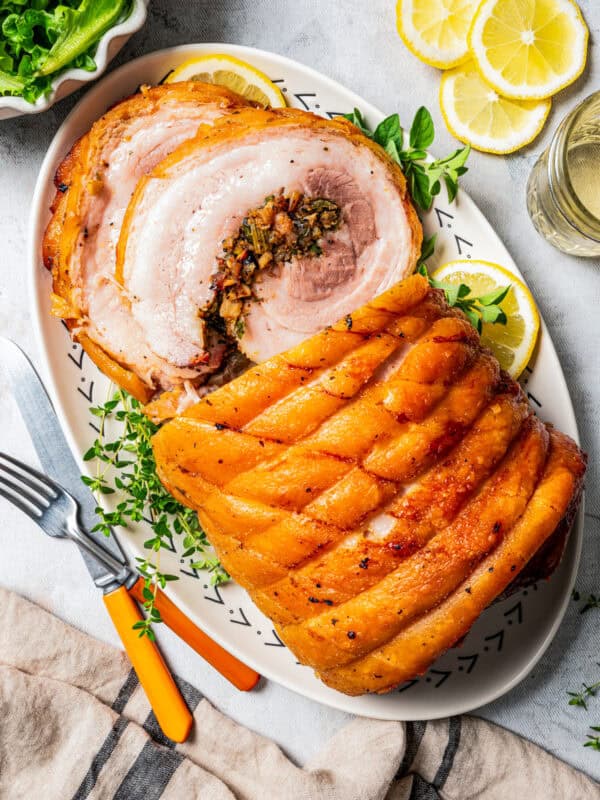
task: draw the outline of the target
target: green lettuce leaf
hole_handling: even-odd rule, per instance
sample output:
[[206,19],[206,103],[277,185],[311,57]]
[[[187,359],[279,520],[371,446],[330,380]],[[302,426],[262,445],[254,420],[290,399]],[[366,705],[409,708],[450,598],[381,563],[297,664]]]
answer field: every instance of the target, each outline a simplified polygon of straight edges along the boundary
[[75,67],[93,72],[96,68],[94,56],[99,39],[113,26],[124,19],[131,10],[132,0],[50,0],[0,0],[0,95],[21,96],[33,104],[41,96],[50,93],[54,79],[64,70]]

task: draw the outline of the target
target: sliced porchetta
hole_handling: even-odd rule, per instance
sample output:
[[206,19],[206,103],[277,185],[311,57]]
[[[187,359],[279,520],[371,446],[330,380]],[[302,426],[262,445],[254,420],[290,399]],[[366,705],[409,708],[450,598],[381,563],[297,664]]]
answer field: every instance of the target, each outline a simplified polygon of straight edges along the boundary
[[[44,262],[53,273],[53,312],[65,320],[72,334],[82,345],[88,354],[106,374],[140,400],[147,401],[159,388],[169,388],[193,380],[218,366],[224,348],[213,340],[212,346],[202,338],[202,325],[198,324],[197,347],[193,358],[182,361],[162,357],[153,347],[153,339],[130,312],[130,300],[115,279],[116,248],[125,211],[139,179],[187,139],[194,136],[202,124],[211,124],[221,117],[247,105],[243,98],[220,87],[194,82],[183,82],[150,88],[145,86],[135,95],[120,102],[103,115],[73,147],[57,171],[55,181],[57,191],[43,245]],[[205,291],[197,296],[192,293],[190,301],[205,302]]]
[[341,211],[341,225],[322,239],[315,255],[296,257],[261,272],[253,287],[254,299],[245,303],[243,332],[238,346],[253,362],[263,360],[294,345],[374,297],[414,270],[422,239],[421,226],[406,191],[405,177],[396,163],[345,119],[327,120],[306,112],[289,109],[267,110],[247,109],[221,120],[178,148],[139,183],[125,217],[118,248],[117,277],[131,299],[131,313],[161,357],[174,363],[187,363],[199,349],[197,316],[204,310],[199,300],[203,290],[209,298],[206,276],[215,270],[225,239],[236,236],[249,212],[260,207],[270,195],[280,192],[334,201]]

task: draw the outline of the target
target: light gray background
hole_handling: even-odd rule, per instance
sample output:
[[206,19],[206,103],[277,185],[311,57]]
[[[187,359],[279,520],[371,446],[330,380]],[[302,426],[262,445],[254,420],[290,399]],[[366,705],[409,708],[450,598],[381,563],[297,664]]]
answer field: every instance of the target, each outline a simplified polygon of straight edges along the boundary
[[[270,0],[226,0],[194,2],[153,0],[145,28],[132,38],[113,65],[162,47],[192,42],[232,42],[266,49],[294,58],[336,79],[386,112],[398,111],[406,125],[419,105],[426,104],[434,115],[437,133],[435,149],[443,154],[455,146],[442,121],[437,102],[439,72],[420,63],[404,47],[396,34],[394,0]],[[583,78],[557,98],[544,132],[532,146],[509,158],[473,153],[463,184],[499,233],[527,278],[557,346],[578,417],[583,446],[590,453],[584,550],[577,587],[581,593],[600,592],[600,493],[598,487],[600,376],[600,280],[597,261],[572,259],[557,252],[537,236],[526,214],[525,185],[528,173],[561,118],[581,98],[600,88],[599,48],[595,42],[600,33],[600,4],[595,0],[579,0],[592,34],[589,63]],[[581,615],[573,602],[549,650],[530,676],[507,696],[476,712],[528,737],[600,780],[600,753],[581,747],[590,724],[600,724],[600,697],[589,701],[589,711],[568,706],[566,691],[600,679],[600,609]],[[27,223],[32,192],[42,158],[59,124],[77,100],[76,94],[42,115],[0,122],[0,332],[16,339],[38,360],[28,309],[26,250]],[[75,547],[45,539],[30,522],[4,503],[0,504],[0,584],[29,597],[90,634],[117,644],[117,638]],[[236,692],[168,631],[160,629],[160,641],[174,669],[197,686],[220,710],[263,734],[273,737],[296,762],[303,763],[349,716],[321,706],[271,683],[249,695]],[[6,385],[0,383],[0,447],[33,462],[36,458]]]

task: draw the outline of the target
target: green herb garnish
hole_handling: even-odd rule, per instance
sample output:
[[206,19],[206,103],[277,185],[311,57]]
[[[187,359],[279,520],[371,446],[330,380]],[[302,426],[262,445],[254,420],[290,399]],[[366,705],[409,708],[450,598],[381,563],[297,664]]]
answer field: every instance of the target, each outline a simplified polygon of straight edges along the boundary
[[[85,461],[97,460],[98,468],[95,477],[82,476],[83,482],[98,496],[112,494],[118,489],[122,498],[113,511],[105,511],[99,503],[95,511],[101,520],[93,529],[109,537],[112,527],[126,527],[143,519],[149,524],[153,535],[144,542],[144,548],[156,554],[156,560],[137,558],[137,569],[144,578],[144,607],[148,617],[134,626],[142,636],[153,638],[152,624],[162,621],[154,602],[157,587],[164,588],[167,582],[177,580],[178,576],[162,573],[159,567],[160,550],[165,549],[172,550],[175,536],[183,537],[181,558],[193,558],[190,568],[209,571],[211,584],[216,585],[226,582],[229,577],[217,558],[206,554],[210,545],[194,511],[177,501],[164,487],[158,478],[151,440],[158,427],[144,414],[140,403],[120,388],[108,402],[89,409],[100,421],[100,433],[84,456]],[[107,439],[106,430],[109,419],[119,424],[119,432],[115,439]]]
[[127,16],[131,9],[131,0],[0,0],[0,95],[20,96],[32,104],[39,98],[50,93],[53,79],[65,69],[72,68],[94,71],[96,67],[94,56],[98,42],[104,33]]
[[500,306],[510,290],[510,285],[498,289],[485,295],[477,296],[471,296],[471,289],[467,284],[454,285],[435,280],[429,276],[426,265],[421,261],[416,271],[428,278],[430,285],[444,291],[448,306],[459,308],[467,317],[475,329],[481,334],[483,323],[507,325],[507,316]]
[[[597,751],[600,751],[600,737],[597,735],[587,734],[587,741],[582,745],[585,747],[589,747]],[[590,729],[596,732],[600,732],[600,726],[590,726]]]
[[353,113],[342,115],[359,128],[361,132],[382,146],[388,154],[401,166],[407,181],[409,191],[414,202],[418,207],[425,211],[430,209],[435,196],[440,193],[442,182],[446,185],[449,203],[455,199],[458,188],[458,179],[467,172],[466,161],[470,152],[470,146],[458,149],[444,159],[428,160],[427,149],[434,141],[434,125],[430,112],[424,107],[419,107],[410,129],[407,146],[405,143],[405,135],[397,114],[393,114],[384,119],[373,131],[369,129],[360,111],[355,108]]
[[595,608],[600,608],[600,596],[593,594],[589,594],[586,599],[585,604],[581,607],[580,612],[582,614],[586,613],[589,610]]
[[590,685],[582,683],[582,689],[578,692],[567,691],[567,694],[570,698],[567,704],[574,706],[582,707],[587,710],[587,700],[591,697],[595,697],[597,692],[600,687],[600,681]]

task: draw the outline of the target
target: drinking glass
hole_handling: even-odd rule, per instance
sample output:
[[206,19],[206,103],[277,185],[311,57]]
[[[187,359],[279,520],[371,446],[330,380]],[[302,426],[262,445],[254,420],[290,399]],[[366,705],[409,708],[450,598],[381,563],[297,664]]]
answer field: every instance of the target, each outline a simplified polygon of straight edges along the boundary
[[542,154],[532,170],[527,187],[527,208],[533,223],[538,232],[557,248],[572,255],[592,257],[600,255],[600,90],[587,98],[571,111],[559,125],[547,150]]

